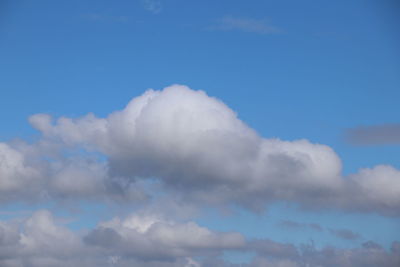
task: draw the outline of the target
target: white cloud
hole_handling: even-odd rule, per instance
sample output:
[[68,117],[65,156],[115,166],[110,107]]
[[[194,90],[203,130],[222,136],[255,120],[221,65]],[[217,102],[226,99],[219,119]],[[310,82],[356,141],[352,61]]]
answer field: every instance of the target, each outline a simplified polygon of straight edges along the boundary
[[196,255],[218,254],[225,249],[239,249],[244,247],[245,243],[244,237],[238,233],[217,233],[203,227],[198,226],[195,222],[178,223],[170,220],[165,220],[153,215],[139,215],[135,214],[123,220],[116,218],[108,222],[100,223],[98,227],[89,233],[85,238],[87,244],[104,248],[110,253],[122,253],[125,255],[133,256],[144,260],[155,259],[165,259],[177,257],[190,257]]
[[[263,138],[237,118],[237,114],[219,100],[208,96],[205,92],[192,90],[185,86],[175,85],[160,91],[149,90],[142,95],[131,100],[123,110],[115,111],[103,119],[91,114],[75,119],[62,117],[54,121],[49,115],[43,114],[32,115],[29,122],[42,133],[42,139],[33,144],[0,144],[0,188],[2,201],[48,198],[55,199],[76,199],[140,201],[146,200],[149,195],[172,195],[181,202],[191,203],[195,206],[238,204],[251,209],[262,209],[268,204],[275,201],[290,201],[309,208],[333,208],[396,215],[400,213],[400,171],[390,166],[379,166],[345,177],[341,175],[342,161],[331,148],[325,145],[313,144],[306,140],[285,141]],[[143,186],[143,181],[158,181],[156,192]]]
[[53,145],[46,141],[41,141],[36,144],[27,144],[22,142],[14,144],[0,143],[0,202],[25,201],[70,200],[118,200],[141,201],[146,199],[147,197],[141,185],[135,183],[119,177],[113,177],[108,174],[108,166],[107,162],[103,162],[90,155],[68,154],[62,145]]
[[397,188],[400,184],[399,171],[390,167],[378,167],[372,174],[364,171],[346,178],[341,176],[341,160],[330,147],[319,144],[313,144],[306,140],[284,141],[277,139],[264,139],[240,120],[232,110],[219,100],[208,96],[203,91],[194,91],[184,86],[175,85],[160,91],[149,90],[141,96],[133,99],[123,110],[114,112],[105,118],[98,118],[91,114],[78,119],[60,118],[53,125],[47,116],[42,114],[32,116],[30,120],[33,126],[42,132],[45,139],[56,140],[70,146],[82,146],[87,149],[100,151],[109,158],[110,175],[126,177],[133,180],[150,177],[159,179],[165,186],[165,190],[170,190],[184,198],[207,204],[236,203],[252,208],[261,208],[269,202],[278,200],[293,201],[309,207],[330,207],[380,212],[387,214],[397,214],[400,210],[400,200]]
[[11,199],[18,199],[22,190],[25,195],[32,195],[32,190],[34,190],[36,186],[42,184],[41,172],[39,166],[33,166],[28,163],[25,154],[5,143],[0,143],[0,201],[7,201]]

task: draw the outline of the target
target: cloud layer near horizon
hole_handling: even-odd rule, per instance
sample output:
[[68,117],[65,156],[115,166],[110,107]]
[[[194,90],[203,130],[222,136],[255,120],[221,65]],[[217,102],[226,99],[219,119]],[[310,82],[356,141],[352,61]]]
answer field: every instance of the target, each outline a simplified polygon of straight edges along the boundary
[[[48,210],[41,210],[34,213],[29,217],[18,221],[0,221],[0,265],[5,267],[24,266],[40,267],[55,266],[80,266],[85,267],[100,266],[189,267],[216,266],[235,267],[259,267],[278,266],[287,267],[320,266],[328,267],[335,266],[353,267],[378,266],[396,267],[400,261],[400,243],[394,241],[389,252],[377,244],[371,241],[365,242],[361,247],[352,249],[338,249],[331,247],[319,249],[307,244],[297,247],[291,244],[285,244],[266,239],[245,239],[241,234],[233,232],[215,232],[200,226],[193,222],[176,222],[158,217],[154,214],[135,214],[122,219],[117,217],[107,222],[101,222],[93,229],[89,229],[81,233],[72,232],[64,225],[57,223],[57,219]],[[251,262],[239,265],[233,264],[222,260],[221,256],[224,251],[233,251],[250,252],[256,255]]]

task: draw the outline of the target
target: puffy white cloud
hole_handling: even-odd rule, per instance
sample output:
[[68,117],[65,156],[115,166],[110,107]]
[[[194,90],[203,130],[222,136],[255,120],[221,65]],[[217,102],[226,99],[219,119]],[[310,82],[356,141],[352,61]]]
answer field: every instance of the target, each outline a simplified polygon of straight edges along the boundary
[[151,266],[194,267],[203,266],[192,257],[199,256],[220,255],[223,250],[237,249],[245,247],[245,240],[243,236],[237,233],[219,233],[200,226],[193,222],[181,223],[163,220],[157,216],[133,215],[123,220],[115,217],[112,221],[100,223],[97,228],[90,230],[87,234],[71,232],[65,225],[60,225],[48,210],[40,210],[33,213],[31,217],[22,220],[12,221],[0,221],[0,266],[74,266]]
[[14,221],[8,222],[0,222],[0,266],[68,266],[72,262],[68,259],[72,254],[76,259],[83,256],[83,244],[80,238],[66,228],[55,224],[52,214],[44,209],[36,212],[22,223]]
[[56,146],[47,142],[40,142],[36,144],[29,144],[22,142],[14,143],[0,143],[0,202],[27,201],[68,200],[77,200],[81,199],[90,200],[121,200],[144,201],[147,197],[141,185],[136,184],[123,178],[109,175],[108,167],[108,163],[89,155],[71,154],[73,155],[62,155],[67,153],[62,150],[63,146]]
[[5,143],[0,143],[0,201],[18,200],[21,196],[21,194],[31,196],[41,185],[43,181],[41,174],[41,169],[37,166],[33,166],[28,163],[25,154]]
[[271,201],[292,201],[308,207],[331,207],[373,211],[389,214],[398,214],[400,210],[399,188],[398,170],[388,167],[377,167],[371,171],[363,171],[348,178],[341,175],[342,161],[331,148],[325,145],[313,144],[306,140],[287,141],[263,138],[237,118],[236,114],[219,100],[208,96],[202,91],[194,91],[185,86],[175,85],[160,91],[149,90],[142,95],[133,99],[123,110],[112,113],[107,118],[98,118],[91,114],[75,119],[62,117],[53,123],[51,118],[44,114],[33,115],[30,119],[31,124],[43,133],[44,139],[70,146],[84,147],[90,151],[98,151],[107,156],[109,167],[108,175],[127,178],[133,181],[144,178],[157,178],[162,182],[167,190],[171,190],[186,199],[190,199],[203,203],[237,203],[254,209],[261,208]]
[[52,214],[46,210],[41,210],[34,213],[24,224],[24,232],[20,234],[19,244],[24,248],[22,250],[27,254],[42,253],[46,250],[46,254],[60,256],[67,255],[71,252],[74,252],[80,245],[80,241],[78,237],[66,228],[58,226],[55,223]]
[[18,151],[14,149],[5,143],[0,143],[0,191],[12,191],[18,189],[22,186],[29,184],[30,179],[34,179],[38,176],[38,172],[33,168],[25,165],[24,155]]
[[393,213],[398,214],[399,210],[400,196],[400,171],[388,165],[379,165],[372,168],[361,169],[357,174],[350,176],[351,181],[358,190],[354,190],[359,194],[354,196],[355,203],[360,202],[365,202],[365,209],[370,211],[379,210],[385,210],[389,213]]

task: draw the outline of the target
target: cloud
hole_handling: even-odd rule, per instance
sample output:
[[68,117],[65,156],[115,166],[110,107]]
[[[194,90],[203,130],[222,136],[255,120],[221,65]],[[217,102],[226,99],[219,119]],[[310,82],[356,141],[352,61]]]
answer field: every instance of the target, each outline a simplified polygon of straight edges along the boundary
[[155,0],[142,0],[143,5],[146,10],[154,14],[157,14],[161,12],[162,8],[162,6],[161,1]]
[[[400,242],[393,242],[389,253],[380,246],[370,241],[359,248],[347,249],[340,249],[332,247],[328,247],[318,250],[312,245],[304,245],[300,247],[301,255],[301,264],[297,266],[322,266],[331,267],[336,266],[353,267],[364,266],[368,267],[377,266],[397,266],[400,262]],[[375,246],[369,246],[369,242],[375,244]]]
[[0,257],[0,266],[68,266],[72,261],[68,259],[70,255],[74,255],[74,258],[84,257],[83,244],[79,237],[64,227],[55,224],[52,214],[45,210],[41,210],[34,213],[31,217],[27,219],[21,224],[14,222],[0,222]]
[[11,194],[18,190],[22,187],[29,187],[29,185],[36,182],[41,179],[40,175],[40,171],[36,168],[32,166],[25,164],[25,155],[19,151],[14,149],[6,143],[0,143],[0,173],[1,185],[0,190],[3,194],[2,195],[4,198],[4,194],[10,193]]
[[112,221],[100,223],[96,228],[87,233],[80,234],[72,232],[62,225],[57,224],[52,214],[46,210],[40,210],[21,222],[15,221],[0,221],[0,265],[5,267],[12,266],[89,266],[126,266],[168,266],[175,267],[200,266],[192,257],[198,255],[202,256],[213,255],[220,255],[223,250],[240,248],[245,245],[245,238],[237,233],[216,233],[193,222],[179,223],[162,220],[156,217],[146,217],[134,215],[123,220],[115,217]]
[[400,144],[400,124],[384,124],[386,125],[365,126],[349,129],[345,133],[346,140],[352,144],[359,145],[395,145]]
[[368,241],[358,248],[348,249],[342,249],[331,247],[316,249],[313,245],[305,244],[298,246],[276,242],[268,239],[245,239],[241,234],[233,232],[216,232],[198,225],[193,222],[178,222],[163,218],[155,214],[144,214],[136,213],[124,218],[117,217],[109,221],[99,223],[95,228],[81,233],[71,231],[64,225],[56,222],[60,220],[47,210],[38,210],[30,217],[23,220],[0,221],[0,265],[5,267],[20,266],[44,267],[57,266],[65,267],[71,266],[94,267],[118,266],[171,267],[200,267],[213,266],[228,267],[240,266],[221,259],[222,251],[242,251],[251,252],[256,254],[249,264],[240,264],[241,267],[292,266],[312,266],[331,267],[335,266],[354,267],[376,266],[395,267],[400,263],[400,242],[393,242],[391,248],[388,252],[378,244]]
[[251,209],[262,209],[266,204],[276,201],[291,201],[309,208],[333,208],[394,215],[400,213],[400,171],[390,166],[377,166],[371,169],[363,169],[358,173],[345,177],[341,175],[341,160],[331,148],[325,145],[313,144],[306,140],[286,141],[262,138],[252,129],[238,119],[236,114],[218,99],[210,97],[201,91],[194,91],[184,86],[175,85],[160,91],[149,90],[141,96],[132,99],[124,109],[112,113],[105,118],[98,118],[91,114],[75,119],[62,117],[54,122],[48,115],[42,114],[35,115],[30,118],[31,124],[40,131],[47,142],[58,142],[70,147],[82,147],[87,150],[100,152],[107,157],[107,175],[111,177],[122,177],[128,181],[134,182],[148,178],[157,178],[162,184],[165,191],[179,196],[184,200],[205,204],[220,204],[235,203]]
[[346,229],[330,229],[330,232],[336,236],[343,239],[348,240],[356,240],[361,238],[360,234],[356,233],[353,232],[353,231]]
[[280,226],[288,229],[299,230],[309,229],[321,232],[323,229],[319,224],[311,223],[301,223],[289,220],[284,220],[279,223]]
[[348,199],[346,200],[352,202],[348,204],[350,209],[357,209],[359,208],[364,211],[378,210],[383,211],[388,207],[392,206],[394,214],[398,214],[399,208],[394,208],[393,204],[399,201],[400,197],[400,171],[389,165],[379,165],[372,168],[364,168],[359,170],[359,172],[348,177],[348,184],[342,195]]
[[217,233],[200,226],[193,222],[179,223],[162,219],[153,215],[133,215],[122,221],[118,217],[111,221],[102,223],[95,229],[83,238],[88,245],[102,247],[109,253],[123,253],[124,256],[135,257],[144,260],[172,260],[175,258],[183,257],[202,256],[216,253],[220,254],[222,250],[228,249],[229,250],[241,248],[245,245],[245,239],[240,233]]
[[271,34],[282,33],[281,29],[271,25],[265,20],[254,19],[250,18],[245,18],[226,16],[217,21],[217,24],[210,28],[213,30],[228,31],[240,31],[253,33],[260,34]]
[[[67,200],[75,201],[82,200],[144,201],[147,197],[140,185],[122,178],[108,175],[108,163],[102,162],[90,155],[81,155],[73,153],[69,156],[62,146],[55,149],[55,146],[46,142],[40,142],[37,144],[28,144],[21,142],[16,144],[0,143],[0,202],[5,203],[23,201],[32,202],[30,201]],[[61,151],[56,152],[52,151],[58,149]]]
[[106,201],[123,201],[139,203],[158,195],[174,196],[176,201],[199,207],[210,205],[228,206],[237,204],[255,211],[263,210],[266,205],[278,201],[288,201],[310,209],[338,209],[348,211],[375,212],[386,215],[400,215],[400,171],[390,166],[381,165],[365,169],[345,177],[341,175],[342,162],[336,153],[328,146],[303,140],[287,141],[263,138],[241,121],[233,111],[218,99],[208,96],[204,91],[195,91],[185,86],[175,85],[160,91],[149,90],[142,95],[131,100],[125,108],[114,112],[102,119],[90,114],[74,119],[62,117],[55,120],[46,114],[37,114],[30,117],[29,122],[42,134],[38,142],[29,144],[22,141],[15,143],[0,143],[0,202],[32,200],[77,200],[82,199]]

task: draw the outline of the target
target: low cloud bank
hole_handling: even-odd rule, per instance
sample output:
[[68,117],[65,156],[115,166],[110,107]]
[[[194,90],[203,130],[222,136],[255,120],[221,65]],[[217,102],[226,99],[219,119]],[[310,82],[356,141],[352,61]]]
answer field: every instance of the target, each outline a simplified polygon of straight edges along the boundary
[[[234,266],[240,267],[293,266],[316,266],[329,267],[337,266],[352,267],[379,266],[392,267],[399,266],[400,260],[400,242],[393,242],[391,249],[387,251],[377,244],[371,241],[364,243],[360,248],[346,249],[340,249],[332,247],[317,249],[311,245],[304,245],[297,247],[291,244],[285,244],[266,239],[245,239],[241,234],[234,232],[216,232],[200,226],[193,222],[178,222],[166,219],[154,214],[134,214],[125,218],[116,217],[110,221],[99,223],[95,228],[79,233],[71,231],[64,225],[57,223],[58,219],[46,209],[34,212],[29,218],[7,221],[0,221],[0,265],[5,267],[20,266],[45,267],[50,266],[80,266],[84,267],[101,266],[194,267],[219,266],[223,267]],[[251,262],[240,265],[234,264],[222,259],[223,251],[233,251],[251,252],[255,254]]]

